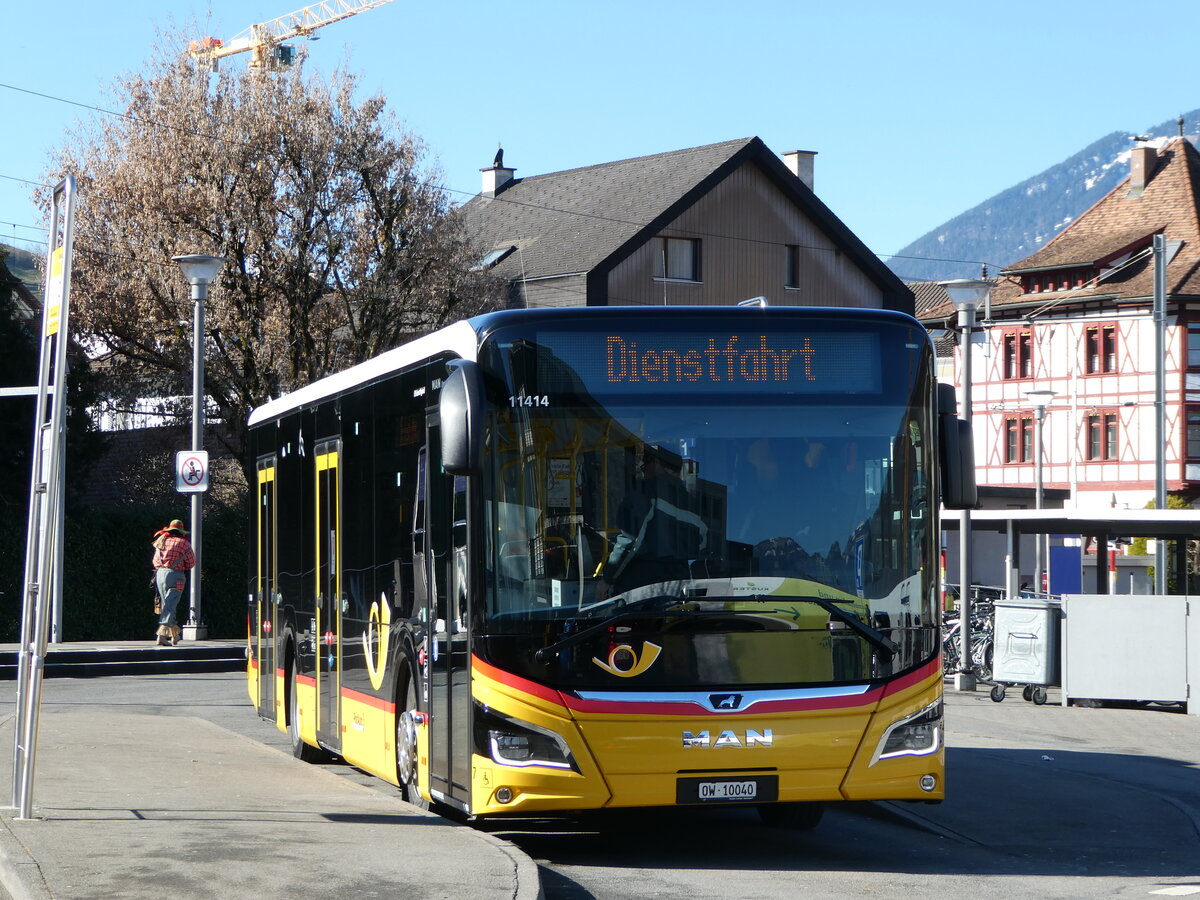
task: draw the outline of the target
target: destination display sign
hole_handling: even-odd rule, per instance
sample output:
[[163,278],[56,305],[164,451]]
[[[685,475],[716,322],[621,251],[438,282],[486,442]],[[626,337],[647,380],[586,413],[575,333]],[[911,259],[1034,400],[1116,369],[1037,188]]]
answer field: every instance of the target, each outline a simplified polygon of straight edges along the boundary
[[[692,332],[614,331],[540,333],[536,342],[551,351],[595,393],[637,393],[664,390],[707,393],[743,392],[804,393],[879,393],[882,381],[879,336],[876,331],[785,331]],[[545,383],[544,376],[554,377],[543,368],[537,389],[551,392],[557,386]]]

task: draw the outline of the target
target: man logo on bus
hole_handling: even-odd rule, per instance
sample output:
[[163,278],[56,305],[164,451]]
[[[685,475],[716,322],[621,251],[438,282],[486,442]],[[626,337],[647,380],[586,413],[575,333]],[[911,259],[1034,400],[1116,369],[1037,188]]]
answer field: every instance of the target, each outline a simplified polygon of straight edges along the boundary
[[606,663],[596,658],[592,659],[593,663],[613,675],[624,678],[635,677],[645,672],[657,659],[662,649],[659,645],[649,642],[644,642],[640,659],[631,646],[627,644],[621,644],[612,648]]
[[[390,618],[390,606],[385,595],[381,594],[380,600],[372,604],[366,629],[362,637],[363,650],[370,681],[373,688],[378,691],[383,685],[388,650]],[[372,652],[372,644],[375,644],[375,653]]]

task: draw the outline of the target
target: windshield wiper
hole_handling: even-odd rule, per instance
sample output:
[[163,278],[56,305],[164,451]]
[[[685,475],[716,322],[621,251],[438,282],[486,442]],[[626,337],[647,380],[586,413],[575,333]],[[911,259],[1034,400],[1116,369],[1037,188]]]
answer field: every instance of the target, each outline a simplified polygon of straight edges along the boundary
[[[717,597],[695,598],[654,595],[630,601],[617,599],[618,611],[595,624],[567,636],[534,652],[534,661],[540,663],[618,623],[641,615],[645,607],[659,603],[672,604],[694,603],[698,599],[713,601]],[[890,657],[900,652],[900,646],[880,631],[865,622],[851,611],[843,609],[830,600],[816,596],[791,596],[787,600],[811,603],[818,606],[846,625],[854,632]],[[720,598],[728,602],[754,602],[777,603],[781,598],[777,596],[760,595],[752,597]],[[737,612],[733,610],[699,610],[689,609],[690,614],[728,616]]]
[[820,607],[842,622],[878,649],[887,653],[889,657],[899,652],[901,647],[881,632],[865,622],[851,611],[843,609],[828,599],[812,595],[788,597],[789,600],[811,603]]

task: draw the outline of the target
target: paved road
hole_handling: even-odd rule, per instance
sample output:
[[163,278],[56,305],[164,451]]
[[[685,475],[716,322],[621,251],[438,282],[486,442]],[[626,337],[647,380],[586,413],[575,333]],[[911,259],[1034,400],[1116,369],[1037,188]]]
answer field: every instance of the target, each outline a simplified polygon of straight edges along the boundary
[[[0,816],[0,882],[12,897],[25,898],[299,897],[536,898],[541,891],[537,868],[520,851],[493,837],[418,810],[400,800],[398,791],[382,782],[366,787],[325,767],[309,767],[284,752],[270,725],[257,719],[246,698],[244,675],[177,675],[47,680],[44,693],[31,818],[14,818],[12,808]],[[14,686],[10,683],[0,710],[0,771],[12,772]]]
[[983,693],[947,693],[949,799],[941,805],[855,804],[832,808],[815,832],[788,833],[762,827],[751,812],[668,812],[619,818],[600,827],[585,820],[576,831],[547,824],[493,829],[539,861],[546,897],[558,900],[658,897],[725,898],[885,896],[1016,898],[1200,895],[1200,719],[1171,712],[1131,709],[1090,709],[1035,706],[1014,695],[996,705]]
[[[947,695],[949,800],[942,805],[856,804],[832,809],[816,831],[800,833],[764,828],[750,811],[664,811],[582,818],[571,823],[500,823],[486,828],[538,862],[545,896],[552,899],[661,897],[728,898],[883,896],[1010,898],[1200,895],[1200,719],[1171,712],[1134,709],[1065,709],[1054,705],[1058,692],[1051,691],[1051,705],[1036,707],[1012,692],[1003,704],[992,703],[986,693]],[[285,749],[285,737],[256,717],[245,698],[244,680],[237,674],[48,681],[48,702],[64,710],[101,704],[115,715],[194,717],[252,740],[242,748],[246,759],[257,758],[261,748]],[[345,766],[333,764],[311,773],[284,760],[303,782],[336,776],[396,802],[394,788]],[[448,871],[430,870],[448,896],[474,896],[446,887],[458,861],[452,860]],[[441,833],[486,836],[465,828]]]

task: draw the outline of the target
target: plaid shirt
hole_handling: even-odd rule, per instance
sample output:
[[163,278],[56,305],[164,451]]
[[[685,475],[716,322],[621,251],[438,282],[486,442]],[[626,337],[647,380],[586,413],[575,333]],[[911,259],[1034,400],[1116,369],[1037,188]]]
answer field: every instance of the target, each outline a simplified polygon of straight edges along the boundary
[[154,569],[167,568],[174,570],[189,570],[195,566],[195,556],[189,541],[184,537],[168,534],[165,538],[163,549],[156,549],[153,558],[153,565]]

